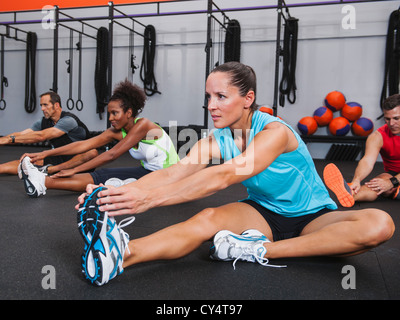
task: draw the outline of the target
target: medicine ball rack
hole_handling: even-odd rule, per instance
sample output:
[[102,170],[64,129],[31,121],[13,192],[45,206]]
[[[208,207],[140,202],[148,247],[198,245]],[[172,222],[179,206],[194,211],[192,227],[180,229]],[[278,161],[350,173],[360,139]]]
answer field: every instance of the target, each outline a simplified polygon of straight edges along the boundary
[[334,160],[352,161],[356,160],[359,154],[363,155],[365,152],[365,145],[367,137],[355,136],[340,136],[318,135],[310,135],[312,136],[301,135],[302,140],[307,144],[310,143],[330,143],[332,144],[330,148],[325,157],[325,160],[336,161]]

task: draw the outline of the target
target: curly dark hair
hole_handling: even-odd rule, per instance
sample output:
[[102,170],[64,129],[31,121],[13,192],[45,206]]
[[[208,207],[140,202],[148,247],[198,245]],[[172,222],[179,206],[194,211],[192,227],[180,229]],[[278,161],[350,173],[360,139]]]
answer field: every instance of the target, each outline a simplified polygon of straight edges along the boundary
[[131,83],[127,78],[125,80],[118,83],[115,87],[112,95],[109,100],[112,101],[120,100],[123,104],[121,106],[125,113],[129,109],[131,109],[135,118],[143,110],[147,98],[142,88],[141,88],[135,84]]

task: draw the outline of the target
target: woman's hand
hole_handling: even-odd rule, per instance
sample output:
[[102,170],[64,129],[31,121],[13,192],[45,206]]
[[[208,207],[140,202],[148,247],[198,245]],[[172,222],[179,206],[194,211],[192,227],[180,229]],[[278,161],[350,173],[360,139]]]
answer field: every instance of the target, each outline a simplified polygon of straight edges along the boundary
[[58,172],[57,173],[50,176],[52,178],[61,178],[70,177],[76,174],[77,172],[73,169],[66,169]]
[[81,194],[78,198],[78,203],[75,207],[76,210],[79,210],[79,206],[84,203],[84,200],[87,195],[92,193],[94,190],[100,186],[103,186],[103,184],[97,185],[92,184],[88,184],[86,188],[86,192]]
[[31,159],[31,163],[35,163],[44,159],[45,157],[44,153],[43,152],[39,152],[37,153],[27,153],[23,154],[20,158],[20,161],[22,161],[25,157],[29,157]]
[[147,193],[136,186],[135,182],[130,183],[130,184],[118,187],[119,188],[105,186],[108,188],[99,192],[99,198],[97,202],[101,211],[107,211],[110,216],[122,215],[127,214],[135,214],[140,213],[146,211],[152,207],[151,202],[148,198]]

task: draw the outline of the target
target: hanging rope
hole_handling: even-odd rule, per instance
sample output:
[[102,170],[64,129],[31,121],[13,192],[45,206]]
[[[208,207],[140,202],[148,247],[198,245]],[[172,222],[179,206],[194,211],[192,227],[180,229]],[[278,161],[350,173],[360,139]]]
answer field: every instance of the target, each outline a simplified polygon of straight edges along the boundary
[[136,56],[134,53],[134,21],[132,24],[132,30],[129,30],[129,59],[128,74],[128,78],[134,79],[133,78],[133,74],[136,72],[134,71],[140,67],[136,64],[135,63]]
[[144,90],[147,96],[151,96],[157,93],[161,94],[157,88],[157,83],[155,79],[154,72],[154,63],[156,43],[156,34],[154,26],[150,25],[146,25],[144,32],[144,43],[142,61],[140,69],[140,77],[144,84]]
[[241,37],[241,28],[239,22],[233,19],[228,22],[226,34],[225,39],[225,50],[224,55],[225,53],[225,57],[224,61],[226,62],[235,61],[240,62]]
[[384,81],[382,90],[381,95],[380,103],[382,108],[383,103],[386,98],[394,94],[399,93],[399,83],[400,61],[400,9],[391,13],[389,20],[386,42],[385,62]]
[[283,65],[282,76],[279,89],[280,93],[279,102],[282,107],[284,106],[286,96],[288,101],[292,104],[296,102],[296,86],[295,73],[296,65],[297,49],[298,23],[298,19],[289,17],[286,21],[284,32],[283,49]]
[[36,55],[37,41],[37,37],[36,33],[32,32],[28,32],[27,35],[26,58],[26,63],[25,86],[25,108],[26,112],[31,113],[35,111],[36,107],[36,96],[35,75]]
[[4,35],[0,35],[0,67],[1,71],[0,76],[0,110],[5,110],[6,106],[6,102],[4,98],[4,87],[8,87],[8,80],[4,75],[4,56],[5,52],[4,45]]
[[99,118],[102,119],[102,115],[108,103],[108,94],[109,90],[108,77],[107,75],[109,70],[108,61],[108,30],[104,27],[99,27],[97,34],[97,40],[95,74],[95,86],[96,100],[97,104],[96,111],[99,115]]

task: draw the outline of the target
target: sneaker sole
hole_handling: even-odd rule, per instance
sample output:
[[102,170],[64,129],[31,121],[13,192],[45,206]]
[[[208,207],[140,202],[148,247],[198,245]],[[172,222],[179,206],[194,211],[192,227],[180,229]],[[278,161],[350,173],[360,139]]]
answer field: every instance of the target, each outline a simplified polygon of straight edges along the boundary
[[395,192],[394,191],[393,198],[395,200],[400,200],[400,193],[399,195],[400,186],[398,187],[397,188]]
[[216,256],[215,255],[216,250],[215,243],[221,238],[225,237],[230,234],[233,233],[227,230],[222,230],[218,232],[217,232],[214,237],[213,240],[212,245],[209,250],[209,256],[212,260],[223,261],[225,260],[219,258]]
[[340,171],[334,164],[330,163],[324,168],[323,175],[324,181],[327,186],[336,196],[340,204],[344,207],[351,207],[355,204],[354,198],[346,189],[344,184],[346,183]]
[[22,169],[21,171],[21,179],[22,179],[24,183],[24,187],[27,195],[32,198],[38,198],[39,196],[38,192],[36,188],[29,179],[28,177]]
[[[93,284],[100,285],[103,283],[102,261],[99,255],[102,247],[100,237],[103,227],[106,228],[104,224],[105,213],[99,210],[96,202],[98,198],[97,195],[100,191],[107,188],[101,187],[97,187],[91,194],[86,196],[83,203],[80,207],[77,215],[78,229],[85,242],[84,252],[81,257],[82,272],[87,280]],[[88,264],[94,263],[94,274],[90,273]],[[90,239],[88,236],[89,232],[92,235]]]

